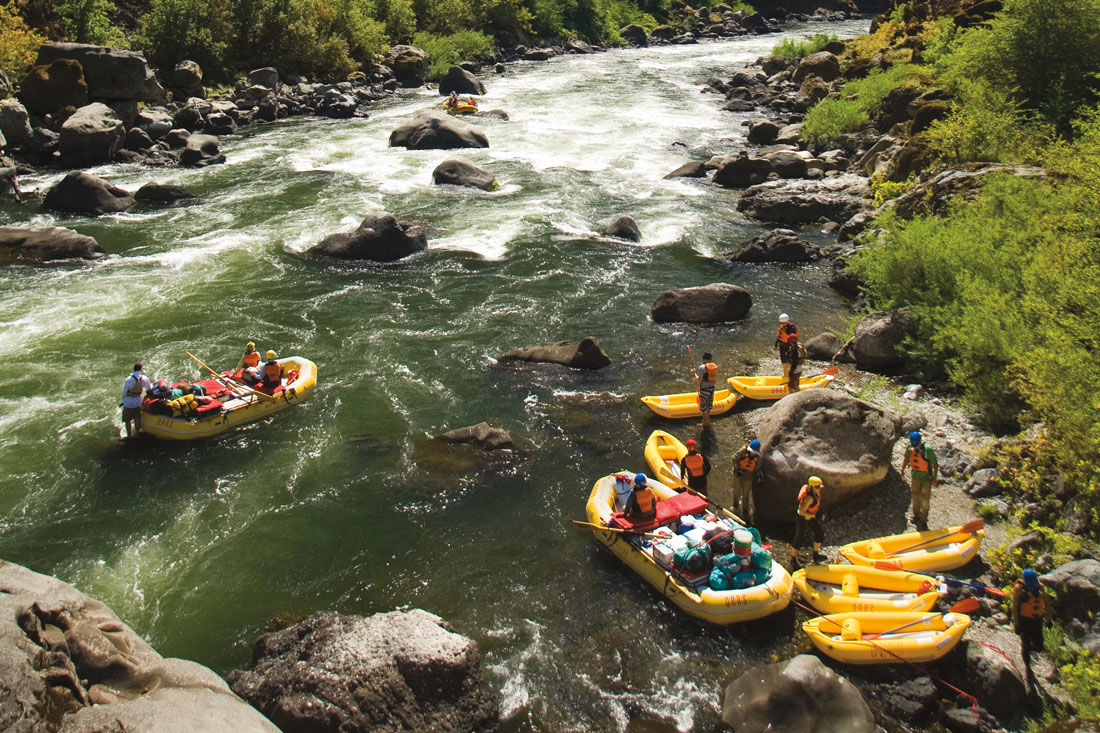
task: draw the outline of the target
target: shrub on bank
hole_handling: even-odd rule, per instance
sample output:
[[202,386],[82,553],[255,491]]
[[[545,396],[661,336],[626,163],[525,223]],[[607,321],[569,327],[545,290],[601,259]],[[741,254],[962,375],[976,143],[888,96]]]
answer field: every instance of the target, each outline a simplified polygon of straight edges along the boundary
[[886,69],[877,69],[864,78],[851,80],[844,85],[838,98],[823,98],[809,110],[803,122],[802,136],[812,141],[834,140],[844,134],[858,130],[868,123],[887,95],[901,84],[917,81],[924,82],[928,80],[922,67],[906,64],[900,64]]
[[442,36],[424,32],[416,33],[412,43],[426,52],[429,58],[428,80],[438,81],[451,66],[461,61],[486,59],[493,53],[493,43],[491,38],[477,31],[464,31]]
[[774,46],[771,52],[771,56],[779,56],[799,59],[820,51],[828,44],[839,40],[835,34],[817,34],[809,38],[799,39],[787,39]]
[[39,47],[46,42],[45,38],[27,26],[14,4],[9,2],[0,2],[0,67],[14,80],[21,78],[33,65]]

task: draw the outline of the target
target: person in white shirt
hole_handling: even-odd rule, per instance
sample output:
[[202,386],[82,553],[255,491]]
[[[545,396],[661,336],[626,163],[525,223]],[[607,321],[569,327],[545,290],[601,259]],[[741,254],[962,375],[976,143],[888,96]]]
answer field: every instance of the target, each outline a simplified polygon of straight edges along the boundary
[[133,373],[125,380],[122,390],[122,416],[125,426],[127,438],[133,437],[134,433],[131,423],[136,423],[136,431],[141,432],[141,410],[144,391],[151,391],[153,387],[151,380],[142,374],[143,364],[135,363]]

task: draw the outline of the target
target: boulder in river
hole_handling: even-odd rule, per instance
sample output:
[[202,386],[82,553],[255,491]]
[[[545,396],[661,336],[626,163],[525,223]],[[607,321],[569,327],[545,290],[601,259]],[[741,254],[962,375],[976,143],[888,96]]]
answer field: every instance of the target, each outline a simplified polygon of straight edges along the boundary
[[686,178],[702,178],[706,176],[706,164],[700,161],[692,161],[684,164],[664,176],[663,179]]
[[610,359],[602,348],[597,338],[590,336],[578,342],[569,342],[565,341],[511,349],[499,358],[499,362],[526,361],[561,364],[568,367],[597,370],[610,364]]
[[385,56],[384,62],[392,71],[399,84],[404,87],[417,87],[423,85],[428,69],[428,56],[422,49],[408,45],[396,45],[391,47]]
[[762,456],[761,477],[754,488],[754,498],[758,517],[767,521],[792,522],[798,491],[810,475],[817,475],[824,481],[823,510],[828,511],[846,499],[880,483],[890,468],[893,448],[904,427],[901,415],[835,390],[819,388],[800,392],[783,398],[769,408],[758,430]]
[[653,321],[661,322],[720,323],[740,320],[746,316],[751,307],[752,299],[748,291],[739,286],[726,283],[716,283],[704,286],[664,291],[655,301],[651,310]]
[[892,310],[872,313],[865,316],[857,324],[854,337],[845,347],[845,354],[854,360],[859,368],[870,370],[895,368],[905,363],[905,355],[899,350],[906,337],[912,335],[915,324],[908,308],[901,308]]
[[29,115],[25,107],[17,99],[5,99],[0,101],[0,134],[4,135],[11,144],[24,144],[30,141],[33,134],[33,129],[29,120]]
[[40,47],[35,65],[50,64],[58,60],[71,60],[80,63],[86,83],[88,98],[92,100],[115,101],[127,101],[153,103],[164,101],[165,93],[141,52],[81,43],[52,43]]
[[720,159],[712,180],[719,185],[734,188],[743,188],[757,184],[762,183],[772,171],[772,164],[768,160],[754,156],[750,156],[746,151],[741,151],[736,154]]
[[114,154],[121,146],[126,134],[124,124],[112,109],[101,103],[95,102],[80,108],[65,121],[61,128],[59,147],[64,164],[73,167],[95,165],[109,162]]
[[493,450],[514,448],[514,441],[508,432],[483,421],[475,425],[454,429],[435,436],[440,440],[451,443],[471,444]]
[[753,218],[785,224],[797,224],[816,223],[822,220],[835,221],[846,221],[859,212],[871,207],[869,182],[866,178],[852,174],[845,174],[817,180],[787,179],[767,182],[752,186],[745,191],[738,203],[738,210]]
[[80,259],[93,260],[105,257],[106,253],[98,244],[95,239],[66,228],[56,227],[38,227],[6,226],[0,228],[0,262],[32,262],[36,263],[72,259]]
[[224,680],[204,666],[183,659],[163,658],[104,604],[85,595],[66,583],[5,561],[0,564],[0,667],[4,672],[4,683],[0,687],[0,719],[8,731],[177,731],[184,720],[188,730],[231,731],[242,733],[279,733],[267,718],[233,694]]
[[354,232],[329,235],[308,251],[312,254],[318,254],[341,259],[369,260],[381,262],[392,262],[427,249],[427,238],[422,226],[409,222],[400,222],[388,212],[368,215]]
[[49,210],[66,213],[97,215],[127,211],[135,205],[135,200],[126,190],[110,185],[107,181],[80,171],[74,171],[69,173],[49,190],[43,200],[43,206]]
[[433,183],[438,184],[446,184],[476,188],[486,191],[492,191],[498,187],[498,183],[493,175],[470,161],[462,158],[449,158],[438,165],[433,172]]
[[193,167],[205,167],[226,162],[226,157],[220,152],[219,141],[216,136],[196,133],[188,136],[180,157],[180,164]]
[[853,684],[824,665],[817,657],[803,654],[786,661],[752,668],[726,687],[723,695],[721,720],[726,726],[737,733],[873,733],[876,729],[873,715],[858,689]]
[[425,112],[394,130],[389,137],[389,146],[420,150],[429,149],[480,148],[490,147],[487,136],[480,130],[452,116],[437,112]]
[[358,617],[329,612],[317,614],[291,627],[261,636],[255,645],[251,670],[233,670],[227,677],[234,691],[262,712],[284,731],[353,731],[412,730],[475,731],[496,723],[499,716],[499,697],[485,678],[477,643],[458,634],[436,615],[417,609]]
[[140,187],[134,194],[134,198],[139,201],[166,203],[195,198],[193,194],[182,187],[177,185],[149,182]]
[[602,232],[604,236],[613,237],[633,242],[639,242],[641,239],[641,233],[636,223],[633,218],[625,215],[618,217],[606,226]]
[[776,139],[781,128],[779,124],[767,119],[761,119],[759,120],[753,120],[749,125],[747,136],[747,140],[751,143],[762,145],[767,145],[773,143]]
[[486,89],[482,83],[473,73],[456,65],[452,65],[439,82],[439,94],[445,96],[453,92],[460,95],[486,95]]
[[734,250],[724,256],[732,261],[761,263],[770,262],[782,262],[791,263],[812,261],[818,257],[818,248],[799,237],[796,232],[788,229],[775,229],[742,243]]
[[29,110],[43,115],[69,107],[78,108],[88,104],[88,88],[81,65],[74,60],[60,59],[46,65],[38,65],[31,69],[24,77],[21,84],[19,97]]
[[621,28],[618,33],[626,43],[633,46],[646,46],[648,42],[647,34],[644,28],[639,25],[631,24]]
[[185,101],[191,98],[205,99],[207,95],[202,83],[203,73],[199,64],[191,60],[182,60],[175,65],[170,80],[170,90],[175,101]]

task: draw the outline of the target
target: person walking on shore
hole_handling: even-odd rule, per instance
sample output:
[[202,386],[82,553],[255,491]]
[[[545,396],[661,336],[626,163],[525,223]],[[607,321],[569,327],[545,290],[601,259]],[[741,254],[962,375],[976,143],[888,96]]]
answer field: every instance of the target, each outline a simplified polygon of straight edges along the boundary
[[821,550],[824,539],[824,534],[820,512],[822,501],[822,492],[824,488],[822,479],[811,475],[799,491],[795,534],[791,544],[791,563],[793,567],[797,567],[799,560],[799,550],[808,539],[812,538],[812,561],[818,561],[826,559]]
[[931,489],[938,481],[938,462],[934,450],[923,442],[922,434],[918,431],[912,431],[909,435],[910,443],[901,466],[901,473],[904,477],[904,471],[908,467],[911,473],[912,520],[918,530],[926,530],[930,501]]
[[761,447],[760,441],[754,438],[739,450],[733,457],[733,465],[732,502],[736,512],[748,522],[752,501],[752,490],[755,474],[755,470]]
[[693,369],[692,376],[695,381],[698,392],[697,401],[702,417],[702,427],[707,429],[710,425],[710,419],[709,415],[713,402],[718,366],[712,361],[713,357],[710,352],[704,352],[702,363]]
[[1043,651],[1043,616],[1045,612],[1045,595],[1040,585],[1037,573],[1029,568],[1023,571],[1021,579],[1016,580],[1013,587],[1013,617],[1015,632],[1020,636],[1021,653],[1026,673],[1026,680],[1029,691],[1035,688],[1035,681],[1031,666],[1031,651]]
[[[133,372],[124,382],[121,401],[122,417],[125,427],[127,439],[133,438],[135,432],[140,432],[142,419],[141,415],[142,401],[144,392],[153,390],[152,382],[142,372],[143,366],[140,362],[133,365]],[[136,425],[136,431],[132,425]]]
[[784,364],[787,380],[787,384],[788,392],[792,394],[800,391],[800,381],[802,373],[802,356],[801,347],[798,341],[796,333],[788,334],[787,349],[787,360]]
[[680,475],[689,488],[707,497],[707,476],[711,469],[710,461],[697,450],[697,442],[693,439],[688,439],[685,444],[689,452],[680,460]]
[[[799,333],[799,329],[794,323],[790,321],[790,316],[783,312],[779,317],[779,326],[777,330],[775,345],[778,349],[783,372],[784,379],[789,379],[790,363],[790,355],[792,351],[790,344],[790,339],[792,335],[797,343]],[[797,345],[793,350],[797,353]]]

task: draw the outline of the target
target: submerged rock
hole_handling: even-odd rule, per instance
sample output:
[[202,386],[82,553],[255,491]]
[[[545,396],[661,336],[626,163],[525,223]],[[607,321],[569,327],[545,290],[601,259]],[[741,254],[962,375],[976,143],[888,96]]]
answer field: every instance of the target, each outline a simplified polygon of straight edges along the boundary
[[651,310],[651,317],[657,322],[719,323],[740,320],[746,316],[752,305],[752,299],[748,291],[739,286],[725,283],[716,283],[705,286],[665,291],[655,301]]
[[575,368],[592,369],[600,369],[610,364],[610,360],[595,337],[589,336],[578,342],[556,342],[527,347],[511,349],[499,358],[500,362],[517,361],[543,362],[559,364]]
[[604,236],[613,237],[633,242],[639,242],[641,238],[641,233],[635,221],[630,216],[620,216],[606,226],[602,232]]
[[58,227],[28,227],[6,226],[0,228],[0,262],[46,262],[69,259],[80,259],[95,260],[106,256],[106,252],[98,244],[94,238],[79,233],[70,229]]
[[810,262],[817,258],[818,252],[816,247],[798,236],[796,232],[788,229],[775,229],[741,243],[739,247],[724,256],[733,261],[762,263],[771,262]]
[[177,185],[150,182],[145,184],[134,193],[135,200],[165,203],[194,198],[194,195],[182,187]]
[[308,251],[312,254],[318,254],[343,259],[361,259],[385,262],[392,262],[427,249],[427,238],[422,227],[410,222],[400,222],[391,214],[381,213],[367,216],[354,232],[330,235]]
[[433,183],[438,184],[446,184],[476,188],[486,191],[492,191],[498,187],[498,183],[493,175],[470,161],[463,158],[450,158],[439,164],[433,172]]
[[441,440],[452,443],[467,443],[490,449],[509,449],[514,448],[514,441],[508,432],[483,421],[475,425],[454,429],[443,433],[435,437]]

